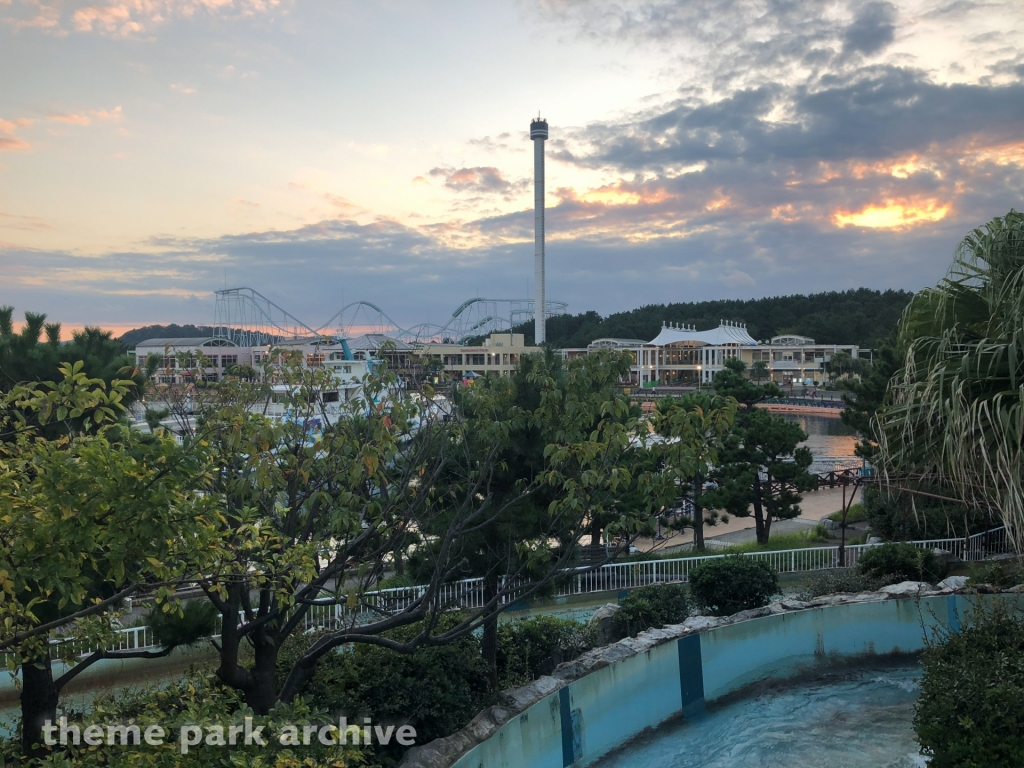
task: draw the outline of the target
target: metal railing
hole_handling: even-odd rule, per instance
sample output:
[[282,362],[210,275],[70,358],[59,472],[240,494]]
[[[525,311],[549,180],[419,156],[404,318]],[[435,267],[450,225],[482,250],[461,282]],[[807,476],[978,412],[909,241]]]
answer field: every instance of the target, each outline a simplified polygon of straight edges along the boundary
[[[565,572],[556,579],[554,595],[560,597],[631,589],[658,583],[686,583],[693,569],[701,564],[728,555],[707,555],[694,557],[611,563],[592,569],[576,569]],[[344,603],[320,603],[313,606],[304,617],[303,630],[308,631],[337,628],[403,610],[425,594],[427,586],[420,585],[367,592],[359,605],[352,607]],[[814,547],[785,550],[741,553],[745,556],[766,564],[780,574],[787,574],[855,566],[861,553],[877,544],[847,545],[840,565],[840,546]],[[964,561],[975,562],[1009,551],[1011,544],[1004,526],[965,538],[945,538],[908,542],[922,549],[942,550]],[[485,587],[483,578],[471,578],[443,584],[438,589],[436,604],[448,610],[481,608],[485,603]],[[107,650],[144,650],[158,647],[152,631],[148,626],[119,629],[116,641]],[[56,645],[74,642],[76,655],[82,657],[98,650],[82,640],[53,640],[52,658],[60,656]],[[518,599],[512,594],[503,599],[506,606]],[[244,615],[240,615],[240,624],[244,622]]]

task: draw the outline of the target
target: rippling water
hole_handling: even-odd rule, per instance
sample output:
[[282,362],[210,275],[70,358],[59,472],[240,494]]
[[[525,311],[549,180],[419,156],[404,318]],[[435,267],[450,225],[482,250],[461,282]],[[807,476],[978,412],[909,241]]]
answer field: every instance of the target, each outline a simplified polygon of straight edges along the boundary
[[743,766],[773,768],[914,768],[927,765],[918,752],[912,725],[914,704],[919,694],[920,667],[914,666],[831,675],[811,684],[777,690],[737,702],[688,723],[675,724],[658,730],[595,765],[599,768],[732,768]]
[[846,425],[837,417],[795,414],[782,414],[783,418],[788,421],[798,423],[809,438],[802,445],[808,446],[814,456],[852,456],[856,454],[854,450],[859,440],[856,431]]

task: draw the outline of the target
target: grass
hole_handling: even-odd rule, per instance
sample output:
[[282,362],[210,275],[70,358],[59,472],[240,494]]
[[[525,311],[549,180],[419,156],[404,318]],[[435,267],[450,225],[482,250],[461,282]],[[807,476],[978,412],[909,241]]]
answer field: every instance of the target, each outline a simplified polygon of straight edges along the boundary
[[[860,522],[866,520],[866,513],[862,504],[856,503],[849,508],[846,520],[847,525]],[[828,519],[837,522],[842,522],[842,514],[841,510],[828,515]]]

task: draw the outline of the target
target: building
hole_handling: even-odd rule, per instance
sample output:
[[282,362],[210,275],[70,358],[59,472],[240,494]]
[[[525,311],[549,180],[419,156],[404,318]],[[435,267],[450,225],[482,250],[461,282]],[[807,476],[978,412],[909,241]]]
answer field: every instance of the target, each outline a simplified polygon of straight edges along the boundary
[[[373,366],[375,360],[372,343],[364,343],[354,352],[346,340],[300,340],[273,345],[241,346],[229,339],[221,337],[187,338],[155,338],[140,342],[132,353],[140,367],[154,354],[161,360],[151,380],[156,384],[177,385],[193,383],[200,376],[207,382],[220,381],[235,368],[250,368],[255,375],[262,378],[268,366],[271,371],[290,352],[299,352],[306,368],[323,368],[329,370],[335,379],[344,383],[343,389],[351,390]],[[339,392],[341,400],[348,400],[353,395],[344,396]]]
[[[825,367],[837,352],[845,352],[853,359],[859,358],[860,350],[856,345],[821,344],[809,337],[782,335],[762,343],[750,336],[744,324],[722,321],[717,328],[701,331],[692,326],[666,323],[656,338],[649,342],[626,339],[597,339],[588,346],[587,353],[602,349],[627,350],[634,356],[632,383],[641,386],[683,386],[710,383],[716,373],[724,368],[726,360],[733,358],[741,359],[750,369],[758,362],[766,363],[765,378],[783,385],[807,382],[820,383],[825,377]],[[566,357],[577,356],[581,350],[565,350]]]
[[439,360],[445,372],[453,378],[461,378],[471,372],[479,376],[490,375],[506,376],[511,375],[522,356],[539,351],[539,347],[526,347],[524,334],[496,333],[485,338],[483,345],[473,346],[443,343],[430,343],[417,345],[417,354],[422,358],[435,358]]

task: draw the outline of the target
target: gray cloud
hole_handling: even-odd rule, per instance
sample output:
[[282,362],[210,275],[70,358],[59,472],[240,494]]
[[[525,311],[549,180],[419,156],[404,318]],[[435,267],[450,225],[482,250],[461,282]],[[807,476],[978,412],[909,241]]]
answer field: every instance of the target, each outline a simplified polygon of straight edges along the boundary
[[843,36],[843,53],[859,52],[870,55],[881,51],[895,40],[897,9],[891,2],[870,2],[861,8],[852,24],[845,29]]

